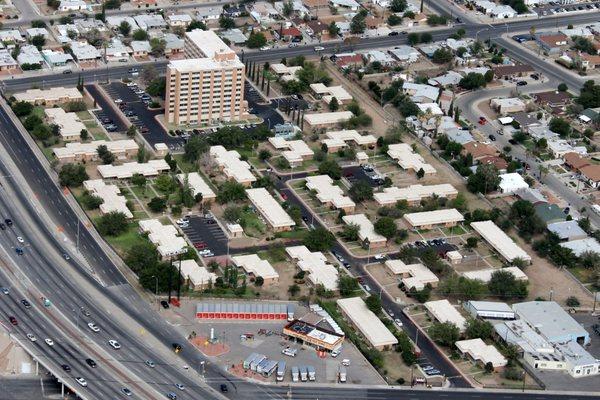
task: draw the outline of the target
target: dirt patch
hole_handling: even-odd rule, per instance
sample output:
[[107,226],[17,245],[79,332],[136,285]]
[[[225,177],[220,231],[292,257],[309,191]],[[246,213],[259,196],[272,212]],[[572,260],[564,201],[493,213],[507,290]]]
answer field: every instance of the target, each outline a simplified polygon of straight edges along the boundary
[[210,343],[209,338],[207,337],[197,337],[189,341],[204,354],[212,357],[217,356],[221,356],[230,352],[230,347],[224,343]]

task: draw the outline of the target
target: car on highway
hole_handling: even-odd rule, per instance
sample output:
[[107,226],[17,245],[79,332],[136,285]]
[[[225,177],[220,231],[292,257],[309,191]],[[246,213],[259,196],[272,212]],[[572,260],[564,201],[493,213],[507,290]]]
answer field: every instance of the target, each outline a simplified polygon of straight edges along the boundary
[[124,395],[128,396],[132,396],[133,393],[132,392],[130,389],[124,387],[124,388],[121,389],[121,391]]
[[94,332],[100,332],[100,331],[99,327],[92,322],[90,322],[86,325]]
[[519,81],[515,84],[518,86],[526,86],[528,83],[525,81]]
[[494,135],[490,134],[489,136],[488,134],[488,138],[492,141],[496,141],[496,137]]
[[13,223],[11,219],[7,218],[5,220],[5,224],[10,227],[11,225],[12,227]]
[[108,341],[109,345],[115,349],[120,349],[121,347],[121,345],[116,340],[112,339]]
[[165,309],[169,309],[169,304],[166,300],[162,300],[160,303],[163,308]]
[[22,299],[21,302],[26,309],[30,309],[31,307],[31,305],[26,299]]
[[177,396],[174,392],[170,392],[166,394],[167,398],[171,400],[177,400]]
[[326,49],[322,46],[315,46],[314,49],[314,51],[322,51]]
[[145,363],[148,367],[153,368],[155,368],[155,363],[151,360],[146,360]]
[[24,252],[23,248],[19,247],[15,248],[15,250],[18,256],[19,255],[23,255],[24,253]]
[[37,339],[33,334],[29,333],[25,336],[32,342],[36,342],[37,340]]
[[76,377],[75,380],[83,387],[87,387],[87,382],[84,378],[80,377]]
[[88,365],[92,368],[96,368],[97,364],[93,359],[89,358],[88,358],[85,360]]
[[71,371],[71,367],[69,365],[65,364],[64,364],[62,365],[61,366],[61,367],[64,371],[69,372]]
[[0,228],[1,230],[5,230],[6,229],[6,225],[4,223],[0,223]]
[[16,236],[18,237],[16,238],[19,243],[24,243],[24,239],[20,236]]
[[388,36],[398,36],[399,34],[399,32],[395,31],[390,31],[392,32],[388,33]]
[[9,289],[5,287],[3,287],[0,289],[4,295],[8,295],[9,293]]
[[181,384],[177,383],[176,382],[175,387],[178,389],[182,391],[185,389],[185,386]]
[[45,343],[49,346],[54,346],[54,341],[52,339],[48,338],[44,339]]
[[17,326],[18,324],[18,323],[17,319],[13,316],[9,316],[9,320],[12,325]]

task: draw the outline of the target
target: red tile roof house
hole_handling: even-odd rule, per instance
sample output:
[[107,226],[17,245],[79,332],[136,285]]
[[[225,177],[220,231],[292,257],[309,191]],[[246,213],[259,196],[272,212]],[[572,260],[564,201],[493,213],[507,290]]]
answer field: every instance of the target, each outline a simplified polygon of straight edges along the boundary
[[579,169],[582,177],[590,186],[597,189],[600,188],[600,165],[588,165]]
[[571,153],[566,153],[563,157],[564,164],[570,168],[575,171],[579,171],[580,168],[590,165],[590,160],[581,156],[580,154],[573,152],[569,152]]
[[363,58],[361,54],[350,53],[348,54],[343,54],[334,56],[335,64],[340,68],[347,68],[355,66],[361,67],[365,64]]
[[561,33],[556,34],[542,35],[536,35],[536,42],[546,53],[551,54],[556,54],[560,52],[564,46],[568,45],[568,38],[565,34]]
[[289,27],[291,28],[284,28],[278,31],[275,31],[277,35],[279,35],[282,40],[286,41],[290,41],[294,39],[295,38],[297,38],[301,40],[303,38],[303,34],[302,33],[298,28],[294,27]]
[[555,91],[548,91],[546,92],[533,93],[532,95],[534,98],[536,103],[543,106],[556,107],[561,107],[565,106],[571,102],[571,96],[567,92]]

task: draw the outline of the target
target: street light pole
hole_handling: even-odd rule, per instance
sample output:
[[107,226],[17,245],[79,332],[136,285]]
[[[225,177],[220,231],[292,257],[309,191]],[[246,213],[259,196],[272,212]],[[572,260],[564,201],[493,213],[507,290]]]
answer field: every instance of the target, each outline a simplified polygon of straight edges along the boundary
[[155,279],[155,295],[158,311],[160,311],[160,304],[158,296],[158,277],[154,275],[151,277]]

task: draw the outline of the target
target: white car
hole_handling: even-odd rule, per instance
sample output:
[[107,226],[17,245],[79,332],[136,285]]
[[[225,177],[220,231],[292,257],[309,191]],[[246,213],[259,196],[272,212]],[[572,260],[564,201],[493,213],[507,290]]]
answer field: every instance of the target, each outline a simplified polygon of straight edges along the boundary
[[259,49],[262,51],[266,51],[271,49],[271,47],[269,46],[265,46],[267,45],[263,46]]
[[183,391],[185,389],[184,385],[178,383],[174,385],[176,386],[175,387],[178,389]]
[[321,51],[325,50],[325,48],[321,46],[316,46],[315,48],[314,46],[314,51]]
[[150,360],[147,360],[146,359],[145,364],[151,368],[154,368],[155,367],[155,363],[154,362]]
[[86,325],[94,332],[100,332],[100,331],[99,327],[94,324],[93,322],[90,322]]
[[87,382],[84,378],[80,377],[76,377],[75,379],[82,387],[86,387],[87,386]]
[[401,319],[396,318],[395,320],[394,318],[394,322],[398,327],[402,327],[403,325],[403,323],[399,320]]
[[343,364],[341,365],[348,366],[350,365],[350,360],[348,359],[343,359],[341,363]]
[[213,257],[215,254],[212,252],[207,252],[209,253],[205,253],[201,255],[206,258],[209,257]]
[[32,342],[36,342],[37,340],[37,338],[32,334],[30,333],[25,336]]
[[49,338],[47,338],[46,337],[45,342],[48,346],[53,346],[54,344],[53,340]]
[[107,342],[115,349],[120,349],[121,347],[121,346],[116,340],[112,340],[112,339]]
[[24,243],[24,239],[21,237],[19,236],[16,238],[19,243]]
[[331,352],[331,356],[334,358],[336,358],[341,352],[341,348],[337,348],[339,349],[335,349]]
[[374,259],[378,261],[381,261],[386,259],[386,256],[382,254],[378,254],[374,256]]
[[123,100],[119,98],[117,99],[116,99],[113,101],[117,104],[119,104],[123,103]]

